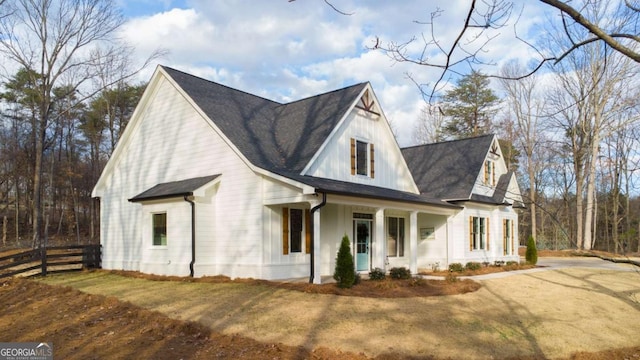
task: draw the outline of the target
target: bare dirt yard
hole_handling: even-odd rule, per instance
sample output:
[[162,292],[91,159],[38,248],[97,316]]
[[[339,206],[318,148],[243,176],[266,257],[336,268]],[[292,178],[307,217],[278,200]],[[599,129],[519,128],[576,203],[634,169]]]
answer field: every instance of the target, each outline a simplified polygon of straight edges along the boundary
[[[640,359],[640,271],[632,266],[615,264],[614,268],[560,267],[530,269],[516,275],[472,281],[450,281],[362,282],[359,294],[338,291],[332,284],[315,287],[300,283],[278,284],[251,280],[233,281],[222,278],[209,278],[196,281],[103,271],[61,274],[37,280],[12,279],[0,282],[0,341],[50,341],[57,359],[116,359],[141,358],[196,359],[224,358],[271,359],[583,359]],[[402,293],[403,297],[369,296]]]

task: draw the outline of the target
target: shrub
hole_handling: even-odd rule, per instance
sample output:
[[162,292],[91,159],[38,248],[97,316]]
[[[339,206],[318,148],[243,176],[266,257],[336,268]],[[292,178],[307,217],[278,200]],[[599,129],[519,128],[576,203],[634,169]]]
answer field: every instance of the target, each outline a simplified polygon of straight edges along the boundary
[[507,261],[506,264],[506,266],[517,266],[521,264],[517,261]]
[[483,266],[478,262],[467,262],[465,266],[466,269],[469,270],[478,270]]
[[538,259],[537,250],[536,246],[535,241],[532,235],[530,235],[528,240],[527,245],[525,256],[526,262],[533,265],[536,265]]
[[411,275],[410,270],[404,267],[395,267],[390,269],[390,277],[394,279],[410,279]]
[[450,272],[463,272],[464,270],[464,268],[462,264],[460,263],[451,263],[448,268]]
[[361,283],[361,277],[360,273],[356,272],[355,271],[355,276],[353,285],[357,285]]
[[376,268],[369,272],[369,279],[372,280],[378,281],[383,280],[386,278],[386,274],[385,273],[382,269],[378,268]]
[[351,288],[354,284],[356,278],[353,257],[350,251],[350,242],[348,236],[344,235],[337,255],[335,271],[333,277],[337,282],[338,287],[343,288]]
[[453,273],[450,273],[445,277],[445,281],[448,283],[455,283],[459,281],[458,277],[454,274]]

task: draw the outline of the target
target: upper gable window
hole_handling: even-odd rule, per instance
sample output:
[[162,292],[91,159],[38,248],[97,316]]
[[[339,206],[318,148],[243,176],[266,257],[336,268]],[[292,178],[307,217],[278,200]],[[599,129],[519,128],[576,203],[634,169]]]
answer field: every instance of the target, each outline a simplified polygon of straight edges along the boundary
[[363,141],[357,140],[355,138],[351,138],[351,174],[374,178],[375,173],[374,166],[374,144]]
[[484,174],[484,184],[486,185],[495,186],[495,162],[491,160],[487,160],[485,161]]

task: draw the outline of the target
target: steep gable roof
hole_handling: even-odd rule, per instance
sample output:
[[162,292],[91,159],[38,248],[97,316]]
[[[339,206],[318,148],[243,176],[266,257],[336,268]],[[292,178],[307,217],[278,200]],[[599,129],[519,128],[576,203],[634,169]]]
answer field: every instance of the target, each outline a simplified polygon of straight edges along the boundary
[[470,199],[475,182],[481,170],[488,151],[495,135],[485,135],[477,137],[416,146],[401,149],[408,166],[421,193],[431,198],[450,200],[463,200]]
[[286,104],[282,104],[241,91],[167,67],[161,67],[165,71],[253,165],[283,175],[300,173],[347,111],[355,102],[365,87],[366,82]]

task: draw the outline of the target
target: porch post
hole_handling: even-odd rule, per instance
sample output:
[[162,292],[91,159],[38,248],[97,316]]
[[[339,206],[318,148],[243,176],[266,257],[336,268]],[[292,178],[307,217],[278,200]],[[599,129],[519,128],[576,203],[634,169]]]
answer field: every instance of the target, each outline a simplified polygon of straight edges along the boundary
[[375,247],[373,255],[372,267],[381,269],[386,270],[385,254],[386,243],[385,245],[384,222],[384,208],[380,208],[376,210],[375,219],[375,230],[374,235],[375,239],[374,243]]
[[315,211],[313,214],[313,243],[314,269],[313,284],[321,284],[321,262],[320,229],[321,225],[320,216],[320,211]]
[[417,274],[418,271],[417,266],[417,240],[418,236],[417,217],[418,211],[412,211],[409,218],[410,228],[409,234],[410,240],[410,272],[413,274]]

